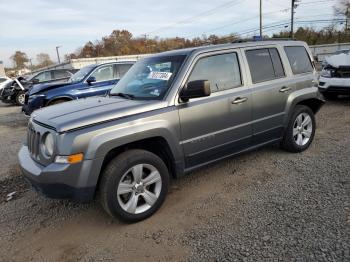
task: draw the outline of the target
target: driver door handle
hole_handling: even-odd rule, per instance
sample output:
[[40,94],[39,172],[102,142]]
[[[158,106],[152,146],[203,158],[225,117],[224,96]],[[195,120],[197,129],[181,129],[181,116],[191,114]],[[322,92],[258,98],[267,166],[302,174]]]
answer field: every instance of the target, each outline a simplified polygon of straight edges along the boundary
[[279,91],[280,92],[287,92],[291,90],[291,87],[287,87],[286,86],[282,87]]
[[231,101],[231,104],[240,104],[245,102],[249,99],[246,97],[239,97],[235,98],[235,99]]

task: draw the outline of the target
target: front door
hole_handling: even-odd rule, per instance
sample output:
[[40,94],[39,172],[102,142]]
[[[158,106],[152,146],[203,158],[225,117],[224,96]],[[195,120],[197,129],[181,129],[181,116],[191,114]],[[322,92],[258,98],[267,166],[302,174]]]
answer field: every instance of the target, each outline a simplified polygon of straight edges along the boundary
[[115,74],[114,64],[109,64],[107,65],[101,66],[95,69],[95,71],[90,75],[94,77],[95,77],[96,81],[89,84],[85,82],[85,86],[79,90],[80,94],[79,98],[93,96],[99,96],[106,95],[109,90],[116,84],[118,80],[116,79]]
[[250,91],[244,84],[239,61],[241,57],[239,50],[234,50],[221,53],[204,54],[196,58],[194,65],[188,78],[186,83],[197,80],[209,80],[212,94],[208,97],[193,99],[185,103],[179,104],[179,112],[181,131],[181,144],[183,148],[186,160],[186,168],[190,168],[219,159],[244,149],[250,146],[252,132],[250,123],[251,117],[251,96]]

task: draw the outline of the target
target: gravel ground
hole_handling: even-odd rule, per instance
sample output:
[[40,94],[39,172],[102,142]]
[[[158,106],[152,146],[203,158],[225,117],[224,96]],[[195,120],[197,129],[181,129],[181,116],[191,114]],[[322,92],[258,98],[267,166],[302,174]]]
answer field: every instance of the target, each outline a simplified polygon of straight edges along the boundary
[[[19,108],[0,105],[0,150],[1,156],[0,188],[1,192],[0,211],[0,261],[166,261],[350,261],[350,98],[344,98],[326,104],[317,116],[318,127],[314,143],[306,152],[299,154],[286,153],[274,146],[265,148],[230,159],[200,170],[172,183],[168,197],[163,207],[153,216],[145,221],[130,225],[112,221],[95,202],[83,206],[66,201],[50,200],[40,196],[28,188],[19,175],[16,156],[22,138],[25,134],[26,119],[19,113]],[[6,193],[19,191],[13,200],[5,202]]]

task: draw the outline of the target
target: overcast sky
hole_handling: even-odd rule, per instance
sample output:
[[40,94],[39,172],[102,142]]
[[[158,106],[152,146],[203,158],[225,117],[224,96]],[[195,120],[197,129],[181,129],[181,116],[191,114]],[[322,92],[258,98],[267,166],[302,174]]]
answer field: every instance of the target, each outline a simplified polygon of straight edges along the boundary
[[[175,36],[190,37],[200,36],[204,33],[208,35],[212,33],[223,35],[231,33],[241,33],[259,27],[258,13],[259,9],[259,0],[202,0],[198,1],[184,0],[129,0],[125,1],[117,0],[100,0],[96,1],[78,0],[0,0],[0,60],[4,61],[6,66],[13,66],[9,58],[17,49],[26,52],[30,58],[35,59],[36,55],[41,52],[49,53],[52,60],[56,61],[55,47],[61,45],[60,52],[61,56],[67,53],[73,52],[89,40],[93,41],[111,33],[115,29],[128,29],[135,37],[145,33],[150,36],[171,37]],[[333,18],[333,6],[336,0],[301,0],[301,4],[296,10],[296,18],[302,21],[308,20],[329,19]],[[264,25],[275,23],[287,22],[290,17],[290,0],[263,0]],[[268,33],[272,33],[271,29],[266,29]]]

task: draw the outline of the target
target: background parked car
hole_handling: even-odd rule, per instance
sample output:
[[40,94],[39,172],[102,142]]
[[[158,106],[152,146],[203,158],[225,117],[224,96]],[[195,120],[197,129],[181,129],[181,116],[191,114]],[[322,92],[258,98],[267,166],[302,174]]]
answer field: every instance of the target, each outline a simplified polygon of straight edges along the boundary
[[95,96],[99,96],[107,94],[109,91],[130,68],[136,61],[128,61],[126,62],[117,62],[102,64],[95,64],[84,67],[76,73],[65,83],[47,84],[34,85],[28,92],[25,97],[25,103],[22,109],[26,115],[30,115],[33,111],[42,107],[69,101],[80,98]]
[[17,78],[17,81],[15,80],[5,86],[0,98],[3,102],[8,103],[13,103],[22,106],[25,100],[25,94],[33,85],[41,83],[66,82],[77,70],[73,69],[72,70],[64,69],[55,69],[53,70],[48,70],[35,74],[28,76],[21,76]]
[[319,82],[319,90],[325,97],[329,99],[333,99],[340,95],[350,95],[350,53],[341,53],[336,55],[325,58],[325,63],[320,75]]
[[7,84],[12,81],[11,79],[5,76],[1,76],[0,79],[0,97],[2,92],[2,91]]

